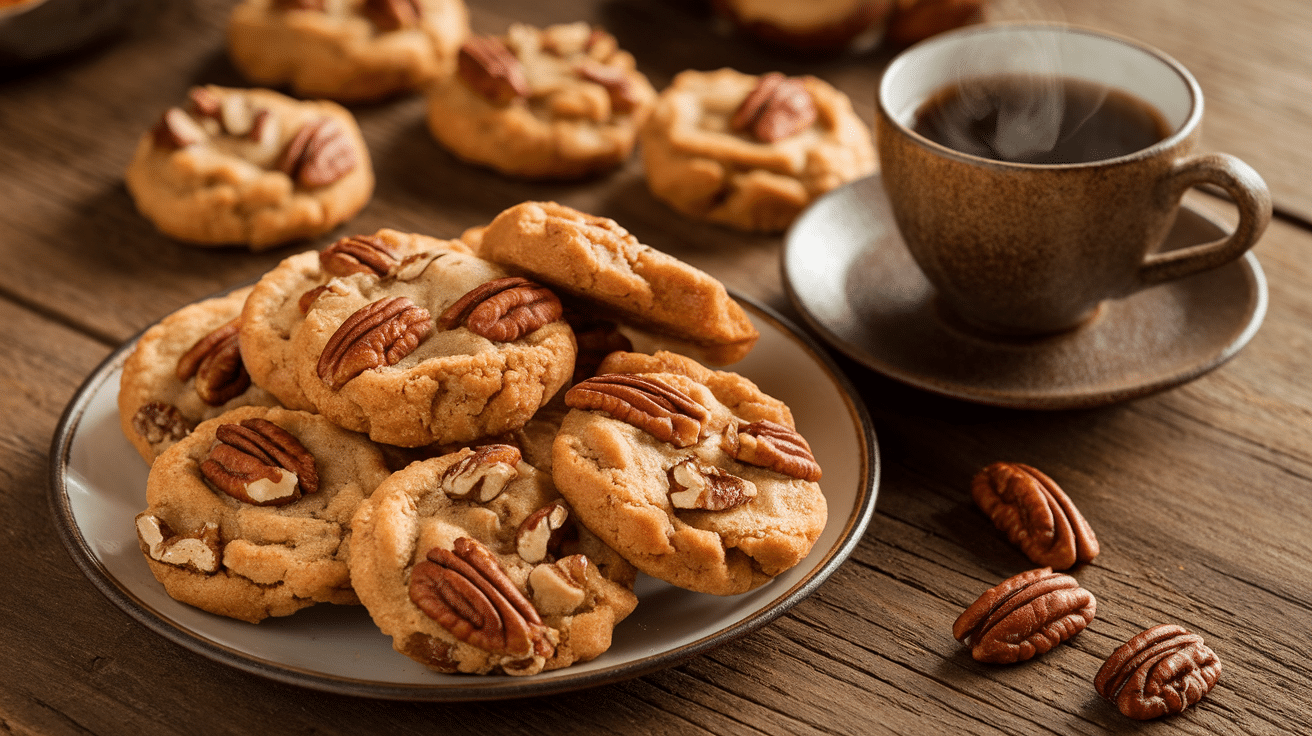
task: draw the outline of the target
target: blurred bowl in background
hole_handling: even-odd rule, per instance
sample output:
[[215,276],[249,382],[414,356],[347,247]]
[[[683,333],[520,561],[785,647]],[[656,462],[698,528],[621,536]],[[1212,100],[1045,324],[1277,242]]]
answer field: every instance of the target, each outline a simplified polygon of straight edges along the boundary
[[0,66],[12,66],[40,60],[75,50],[106,37],[123,26],[138,6],[140,0],[0,0]]

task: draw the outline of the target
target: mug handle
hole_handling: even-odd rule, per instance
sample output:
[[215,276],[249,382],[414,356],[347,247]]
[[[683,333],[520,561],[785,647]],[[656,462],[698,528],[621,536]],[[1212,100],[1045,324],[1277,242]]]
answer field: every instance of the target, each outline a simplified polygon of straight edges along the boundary
[[1148,255],[1138,270],[1138,286],[1143,287],[1182,277],[1221,266],[1241,256],[1254,245],[1269,223],[1272,213],[1272,202],[1267,185],[1258,173],[1242,160],[1225,153],[1210,153],[1190,157],[1177,162],[1164,183],[1170,200],[1178,204],[1187,189],[1202,184],[1214,184],[1226,191],[1238,206],[1239,220],[1232,234],[1216,241]]

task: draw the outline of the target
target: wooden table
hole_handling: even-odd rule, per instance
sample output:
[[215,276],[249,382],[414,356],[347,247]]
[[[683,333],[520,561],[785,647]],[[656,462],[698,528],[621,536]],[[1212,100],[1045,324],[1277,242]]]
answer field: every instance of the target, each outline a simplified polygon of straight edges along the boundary
[[[0,731],[17,734],[312,733],[1098,733],[1312,733],[1312,646],[1312,380],[1312,190],[1304,184],[1312,165],[1312,58],[1306,51],[1312,12],[1303,0],[1053,1],[1040,14],[1133,35],[1161,47],[1195,70],[1209,99],[1204,147],[1238,154],[1271,182],[1278,216],[1255,251],[1270,281],[1270,310],[1257,337],[1232,361],[1195,382],[1148,398],[1100,409],[1047,413],[994,409],[942,399],[902,386],[839,358],[874,417],[883,463],[876,516],[852,557],[813,595],[764,629],[667,670],[587,691],[506,703],[435,704],[382,701],[316,693],[221,666],[152,633],[96,592],[58,541],[49,504],[48,449],[60,413],[84,377],[119,344],[177,307],[263,273],[296,247],[260,254],[186,247],[160,236],[135,212],[121,179],[137,136],[194,83],[241,84],[222,48],[229,0],[147,1],[128,32],[113,43],[60,61],[5,73],[0,85],[0,341],[0,414],[9,428],[0,443]],[[388,226],[449,237],[524,199],[553,199],[616,219],[645,241],[720,276],[729,286],[793,316],[778,274],[779,238],[738,234],[675,217],[645,191],[637,161],[608,177],[572,185],[529,185],[461,165],[434,144],[423,129],[421,99],[356,108],[373,153],[379,182],[372,204],[348,226],[352,233]],[[1063,647],[1022,666],[978,665],[950,635],[953,620],[983,589],[1030,566],[973,507],[966,488],[975,470],[998,458],[1028,462],[1059,478],[1096,529],[1104,552],[1077,575],[1103,604],[1090,627]],[[513,18],[537,24],[583,18],[611,27],[659,88],[683,67],[817,73],[848,92],[867,121],[872,119],[874,85],[888,52],[811,63],[785,59],[720,32],[697,0],[613,0],[598,2],[471,1],[474,28],[497,33]],[[1194,710],[1144,727],[1124,718],[1094,694],[1091,677],[1105,657],[1128,636],[1156,623],[1177,623],[1202,634],[1226,665],[1220,685]]]

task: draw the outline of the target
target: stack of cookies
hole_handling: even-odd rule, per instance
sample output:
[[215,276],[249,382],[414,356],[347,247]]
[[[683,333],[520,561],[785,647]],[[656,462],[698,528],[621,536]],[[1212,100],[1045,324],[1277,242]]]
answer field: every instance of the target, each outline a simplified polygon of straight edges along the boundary
[[731,595],[753,590],[807,556],[827,521],[820,469],[786,406],[726,367],[750,352],[759,334],[742,308],[711,276],[637,241],[617,223],[549,202],[525,202],[505,210],[488,224],[451,241],[391,230],[343,238],[323,250],[291,255],[252,286],[186,307],[144,332],[125,364],[118,401],[123,431],[151,467],[137,532],[145,561],[171,597],[213,613],[252,622],[320,603],[363,604],[398,651],[439,672],[532,674],[590,660],[609,648],[613,628],[639,604],[632,588],[638,572],[707,595]]

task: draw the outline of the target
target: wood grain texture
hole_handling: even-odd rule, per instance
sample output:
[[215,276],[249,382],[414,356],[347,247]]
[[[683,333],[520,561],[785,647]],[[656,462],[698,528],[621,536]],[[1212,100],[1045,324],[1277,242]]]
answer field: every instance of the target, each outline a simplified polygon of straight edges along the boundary
[[[1122,405],[1084,411],[1034,413],[980,407],[923,394],[836,356],[875,419],[883,464],[877,516],[850,560],[812,596],[764,629],[662,672],[582,692],[506,703],[436,704],[378,701],[306,691],[220,665],[153,634],[98,593],[59,544],[48,504],[48,446],[60,413],[80,382],[114,346],[184,303],[253,278],[287,256],[345,234],[394,227],[450,237],[525,199],[552,199],[616,219],[644,241],[710,271],[738,290],[791,314],[777,269],[781,238],[743,235],[679,218],[647,193],[637,160],[611,175],[571,184],[531,185],[463,165],[433,143],[422,124],[422,99],[356,107],[380,181],[371,205],[337,233],[263,254],[187,247],[158,235],[134,210],[121,178],[137,137],[193,83],[241,84],[223,53],[222,31],[232,0],[147,1],[126,35],[93,51],[0,77],[0,251],[9,266],[0,273],[0,414],[12,428],[0,436],[0,613],[0,733],[45,734],[453,733],[848,734],[1311,734],[1312,532],[1312,260],[1312,198],[1303,184],[1311,125],[1307,42],[1312,13],[1303,2],[1056,0],[1027,9],[997,0],[997,13],[1048,13],[1145,39],[1179,58],[1199,75],[1210,105],[1203,147],[1239,154],[1266,176],[1287,219],[1275,222],[1255,251],[1270,281],[1269,315],[1253,342],[1222,368],[1181,388]],[[970,502],[968,482],[978,467],[1000,459],[1030,463],[1057,479],[1094,527],[1104,551],[1075,575],[1099,600],[1098,617],[1080,636],[1034,661],[1014,666],[981,665],[950,637],[952,622],[984,589],[1031,566]],[[784,58],[722,30],[696,0],[471,1],[475,29],[499,33],[512,18],[538,24],[584,19],[609,26],[659,88],[684,67],[816,73],[848,92],[862,117],[872,119],[874,83],[889,51],[816,61]],[[1156,623],[1178,623],[1202,635],[1225,663],[1221,682],[1207,699],[1180,716],[1148,724],[1131,723],[1095,695],[1091,679],[1106,656],[1128,637]]]

